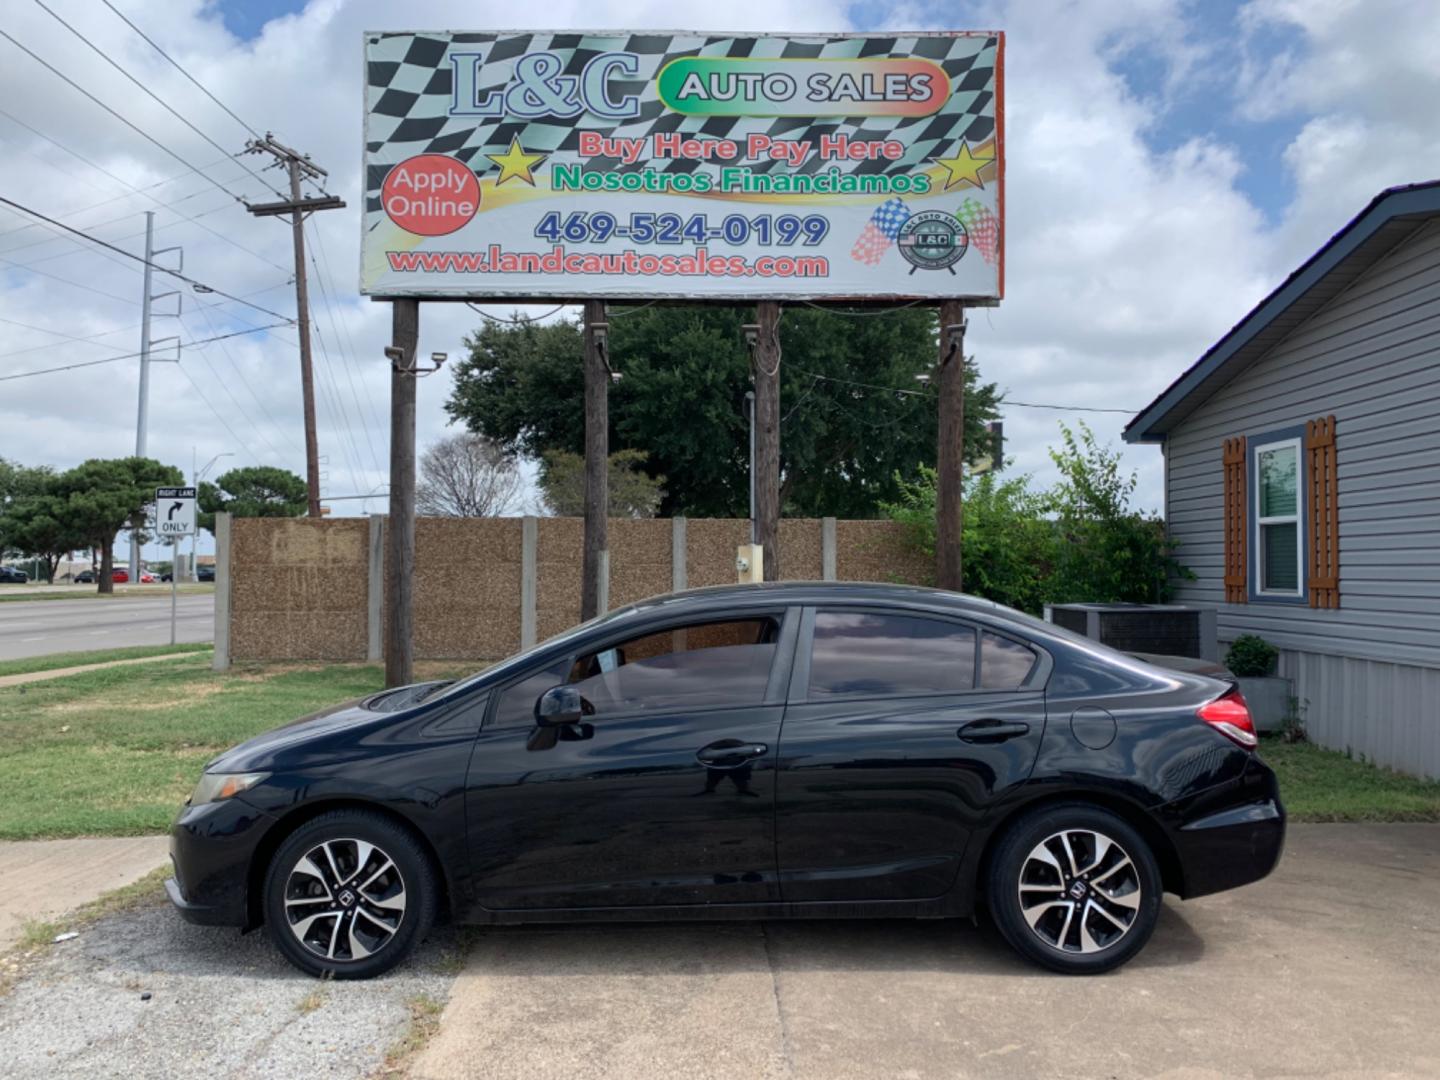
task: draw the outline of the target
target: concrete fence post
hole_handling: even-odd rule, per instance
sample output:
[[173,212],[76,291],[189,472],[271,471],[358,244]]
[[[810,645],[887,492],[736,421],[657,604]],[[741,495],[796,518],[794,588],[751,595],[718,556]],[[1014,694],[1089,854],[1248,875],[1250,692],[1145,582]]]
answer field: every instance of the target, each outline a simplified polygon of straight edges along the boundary
[[597,616],[605,614],[609,609],[610,561],[610,553],[607,547],[598,553],[597,607],[596,612]]
[[687,521],[684,516],[672,517],[672,591],[678,592],[688,588],[687,541]]
[[372,513],[369,517],[367,595],[367,645],[366,660],[373,663],[383,661],[383,629],[382,618],[384,587],[384,564],[385,546],[384,533],[387,515]]
[[837,519],[833,517],[823,517],[821,523],[822,577],[824,581],[837,581]]
[[537,643],[538,549],[538,519],[533,516],[522,517],[521,611],[520,622],[520,645],[522,651],[533,647]]
[[231,619],[230,589],[231,577],[231,533],[232,515],[227,512],[217,512],[215,524],[216,552],[214,611],[214,651],[212,667],[216,671],[226,671],[230,665],[230,641]]

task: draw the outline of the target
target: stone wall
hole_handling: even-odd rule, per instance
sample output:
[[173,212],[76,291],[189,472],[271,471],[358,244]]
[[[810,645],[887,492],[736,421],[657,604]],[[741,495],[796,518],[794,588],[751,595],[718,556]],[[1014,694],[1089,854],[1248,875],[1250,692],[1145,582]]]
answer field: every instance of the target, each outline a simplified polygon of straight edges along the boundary
[[[217,625],[217,642],[228,641],[227,661],[379,660],[385,517],[365,519],[233,519],[221,530],[217,587],[228,592],[228,603],[216,603],[217,620],[229,618],[228,636]],[[566,629],[579,621],[583,524],[578,518],[422,519],[416,525],[415,629],[417,659],[495,660]],[[734,583],[736,547],[749,541],[749,522],[742,519],[615,519],[609,525],[608,607],[612,609],[674,589]],[[920,582],[929,580],[930,564],[906,543],[902,529],[893,522],[786,519],[781,522],[781,571],[785,580],[854,580]]]

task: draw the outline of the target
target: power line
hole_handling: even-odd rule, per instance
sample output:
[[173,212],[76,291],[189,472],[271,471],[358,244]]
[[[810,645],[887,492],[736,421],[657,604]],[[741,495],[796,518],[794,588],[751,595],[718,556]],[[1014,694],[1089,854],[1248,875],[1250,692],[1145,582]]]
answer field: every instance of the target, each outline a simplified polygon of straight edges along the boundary
[[123,13],[108,0],[101,1],[132,30],[153,48],[213,102],[255,138],[261,138],[260,133],[253,128],[221,101]]
[[[103,166],[95,162],[10,113],[0,109],[0,115],[27,131],[103,174],[132,193],[143,195],[159,208],[170,210],[186,221],[191,222],[204,231],[243,252],[283,272],[289,273],[289,270],[230,237],[201,223],[197,219],[174,210],[172,206],[161,201],[148,193],[146,189],[137,188]],[[202,173],[202,179],[213,183],[208,176]]]
[[[868,389],[908,396],[929,396],[927,391],[874,384],[820,374],[792,367],[788,369],[802,375],[822,380]],[[1034,403],[1015,401],[1008,398],[1002,398],[996,406],[1010,406],[1076,412],[1114,413],[1132,415],[1139,410],[1123,408],[1092,407]]]
[[[112,363],[120,360],[137,358],[144,354],[136,352],[44,369],[40,369],[0,376],[0,381],[9,381]],[[214,337],[186,342],[181,344],[190,347],[201,346],[212,342],[272,329],[286,324],[273,324],[266,326],[249,328]]]
[[185,158],[148,133],[45,60],[4,30],[0,28],[0,35],[83,95],[167,154],[240,203],[245,204],[245,199],[209,176]]
[[[197,354],[212,378],[230,399],[235,411],[252,430],[256,432],[274,454],[280,457],[285,456],[269,438],[265,431],[253,418],[240,402],[230,385],[228,380],[218,375],[208,356],[202,351]],[[231,359],[231,363],[243,383],[249,388],[243,372]],[[182,318],[176,318],[181,327],[188,330],[189,328]],[[201,313],[208,325],[213,326],[207,313]],[[229,354],[222,342],[221,347],[229,359]],[[251,395],[255,396],[252,388]]]
[[58,228],[141,264],[147,265],[176,279],[182,281],[201,292],[214,294],[255,309],[272,317],[295,323],[293,319],[264,307],[250,302],[197,280],[176,270],[152,263],[143,258],[77,228],[65,224],[4,196],[0,196],[0,202],[29,214]]
[[[104,60],[112,67],[140,89],[193,132],[223,154],[230,153],[226,149],[195,125],[97,46],[93,42],[44,3],[44,0],[33,0],[36,4]],[[273,187],[257,173],[242,163],[246,172],[266,186],[278,196],[284,197],[279,190]]]

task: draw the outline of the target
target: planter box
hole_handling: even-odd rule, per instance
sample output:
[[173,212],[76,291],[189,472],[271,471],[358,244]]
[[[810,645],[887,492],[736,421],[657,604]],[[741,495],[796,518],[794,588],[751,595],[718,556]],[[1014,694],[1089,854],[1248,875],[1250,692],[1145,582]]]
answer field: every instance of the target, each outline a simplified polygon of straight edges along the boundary
[[1248,705],[1254,723],[1258,731],[1267,732],[1282,730],[1290,710],[1291,684],[1288,678],[1273,676],[1260,677],[1237,677],[1236,681]]

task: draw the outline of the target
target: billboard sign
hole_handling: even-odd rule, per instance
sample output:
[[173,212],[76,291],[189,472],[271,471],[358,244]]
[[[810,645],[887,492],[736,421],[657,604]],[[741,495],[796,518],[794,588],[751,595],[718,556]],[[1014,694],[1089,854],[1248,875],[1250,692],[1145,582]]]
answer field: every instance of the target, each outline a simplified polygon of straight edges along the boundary
[[1002,296],[1004,255],[1003,35],[996,33],[753,36],[646,32],[366,33],[366,194],[361,291],[379,297],[787,299],[959,298],[994,302]]

